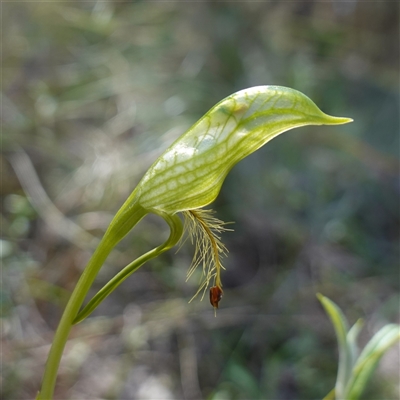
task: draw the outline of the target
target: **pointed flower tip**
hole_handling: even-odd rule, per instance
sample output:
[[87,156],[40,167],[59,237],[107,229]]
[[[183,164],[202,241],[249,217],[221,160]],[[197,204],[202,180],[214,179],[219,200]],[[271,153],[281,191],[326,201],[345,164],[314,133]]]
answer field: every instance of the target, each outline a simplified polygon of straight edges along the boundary
[[345,124],[353,122],[353,120],[352,118],[342,117],[336,117],[324,114],[324,124],[329,125],[338,125]]

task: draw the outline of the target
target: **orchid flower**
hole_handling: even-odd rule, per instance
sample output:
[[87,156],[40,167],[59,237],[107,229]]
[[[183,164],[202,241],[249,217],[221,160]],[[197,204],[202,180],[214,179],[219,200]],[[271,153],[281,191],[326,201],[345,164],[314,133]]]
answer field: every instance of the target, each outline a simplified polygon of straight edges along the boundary
[[[291,129],[307,125],[335,125],[349,123],[351,119],[330,116],[322,112],[307,96],[293,89],[277,86],[258,86],[239,91],[225,98],[213,107],[185,133],[174,142],[152,165],[115,216],[80,279],[71,297],[60,323],[49,358],[39,399],[51,398],[56,375],[50,366],[57,366],[71,326],[83,320],[120,284],[147,261],[178,244],[185,230],[196,244],[195,254],[187,276],[191,276],[198,266],[203,265],[203,278],[198,292],[205,291],[211,282],[210,301],[215,310],[222,296],[221,258],[227,251],[220,238],[220,233],[226,230],[225,224],[214,216],[212,211],[202,209],[213,202],[218,195],[225,178],[234,165],[280,134]],[[115,276],[79,311],[88,291],[105,260],[115,245],[148,213],[153,213],[163,218],[170,226],[170,234],[165,243],[146,253],[128,265]],[[185,221],[184,225],[178,214],[183,214]]]
[[[188,275],[190,276],[199,264],[203,263],[204,279],[199,290],[207,287],[210,281],[214,279],[213,287],[210,293],[211,304],[216,308],[222,293],[220,254],[226,254],[226,248],[221,242],[218,234],[225,230],[224,224],[202,208],[215,200],[228,173],[235,164],[258,149],[272,139],[287,130],[306,125],[332,125],[348,123],[352,119],[333,117],[325,114],[305,95],[295,90],[277,86],[257,86],[237,92],[219,102],[160,156],[143,177],[136,188],[117,214],[109,229],[108,236],[113,236],[115,241],[120,240],[146,213],[155,213],[169,221],[171,231],[175,233],[163,247],[158,249],[154,257],[176,244],[182,231],[180,219],[176,218],[177,213],[183,213],[190,234],[196,237],[196,253]],[[100,291],[77,317],[76,322],[87,316],[101,300],[143,263],[139,261],[129,265]]]

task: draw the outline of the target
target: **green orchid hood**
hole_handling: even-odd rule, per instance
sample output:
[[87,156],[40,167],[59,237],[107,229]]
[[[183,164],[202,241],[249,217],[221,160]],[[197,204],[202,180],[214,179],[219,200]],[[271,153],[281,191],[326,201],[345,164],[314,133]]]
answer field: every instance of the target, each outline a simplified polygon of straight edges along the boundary
[[132,200],[137,201],[145,210],[157,209],[171,214],[181,211],[200,208],[214,201],[227,174],[234,165],[278,135],[288,130],[305,125],[332,125],[348,123],[352,119],[332,117],[322,112],[307,96],[293,89],[277,86],[257,86],[237,92],[227,97],[213,107],[196,123],[164,152],[150,168],[137,186]]

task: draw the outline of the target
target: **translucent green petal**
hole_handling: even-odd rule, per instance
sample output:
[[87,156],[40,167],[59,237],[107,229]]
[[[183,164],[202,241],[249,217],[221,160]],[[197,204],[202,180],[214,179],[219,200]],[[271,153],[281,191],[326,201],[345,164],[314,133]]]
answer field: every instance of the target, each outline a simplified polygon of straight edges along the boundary
[[227,174],[236,163],[253,152],[278,135],[288,130],[305,125],[334,125],[348,123],[352,119],[333,117],[323,113],[309,98],[296,90],[277,86],[259,86],[240,91],[229,96],[217,104],[183,135],[172,144],[147,172],[137,187],[135,195],[140,205],[146,209],[158,209],[170,213],[203,207],[215,199]]

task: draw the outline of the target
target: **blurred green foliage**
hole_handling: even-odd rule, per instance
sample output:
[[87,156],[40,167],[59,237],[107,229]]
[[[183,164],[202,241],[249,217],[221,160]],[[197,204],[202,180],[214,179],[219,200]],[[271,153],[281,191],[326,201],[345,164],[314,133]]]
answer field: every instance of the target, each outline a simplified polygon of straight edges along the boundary
[[341,309],[333,302],[326,297],[318,293],[317,296],[330,319],[335,330],[338,343],[339,361],[337,377],[335,387],[323,400],[347,399],[356,400],[360,399],[372,376],[381,358],[391,346],[398,345],[400,338],[400,324],[387,324],[380,329],[370,340],[363,349],[360,349],[358,343],[358,336],[364,324],[362,319],[357,320],[355,324],[350,328],[347,320]]
[[[177,255],[172,251],[138,271],[98,309],[94,317],[75,329],[62,365],[56,398],[159,399],[299,399],[322,398],[334,386],[337,364],[336,342],[332,329],[314,295],[319,290],[341,306],[352,324],[361,315],[368,323],[364,341],[388,322],[397,322],[399,298],[399,218],[398,197],[399,65],[398,4],[394,2],[298,2],[188,3],[162,2],[3,3],[2,86],[2,236],[3,282],[1,298],[3,309],[3,399],[32,398],[38,388],[48,348],[68,292],[72,289],[96,243],[113,215],[150,165],[169,144],[219,100],[237,90],[254,85],[271,84],[289,86],[306,93],[328,114],[351,116],[356,122],[344,127],[309,127],[284,134],[235,167],[228,177],[214,206],[222,220],[235,221],[234,232],[223,235],[230,253],[223,278],[225,294],[216,319],[207,301],[187,303],[197,287],[196,279],[184,283],[193,250],[188,242]],[[167,237],[167,227],[156,218],[146,218],[119,247],[102,270],[93,293],[120,268]],[[363,399],[397,399],[399,356],[394,350],[385,356],[374,378]]]

